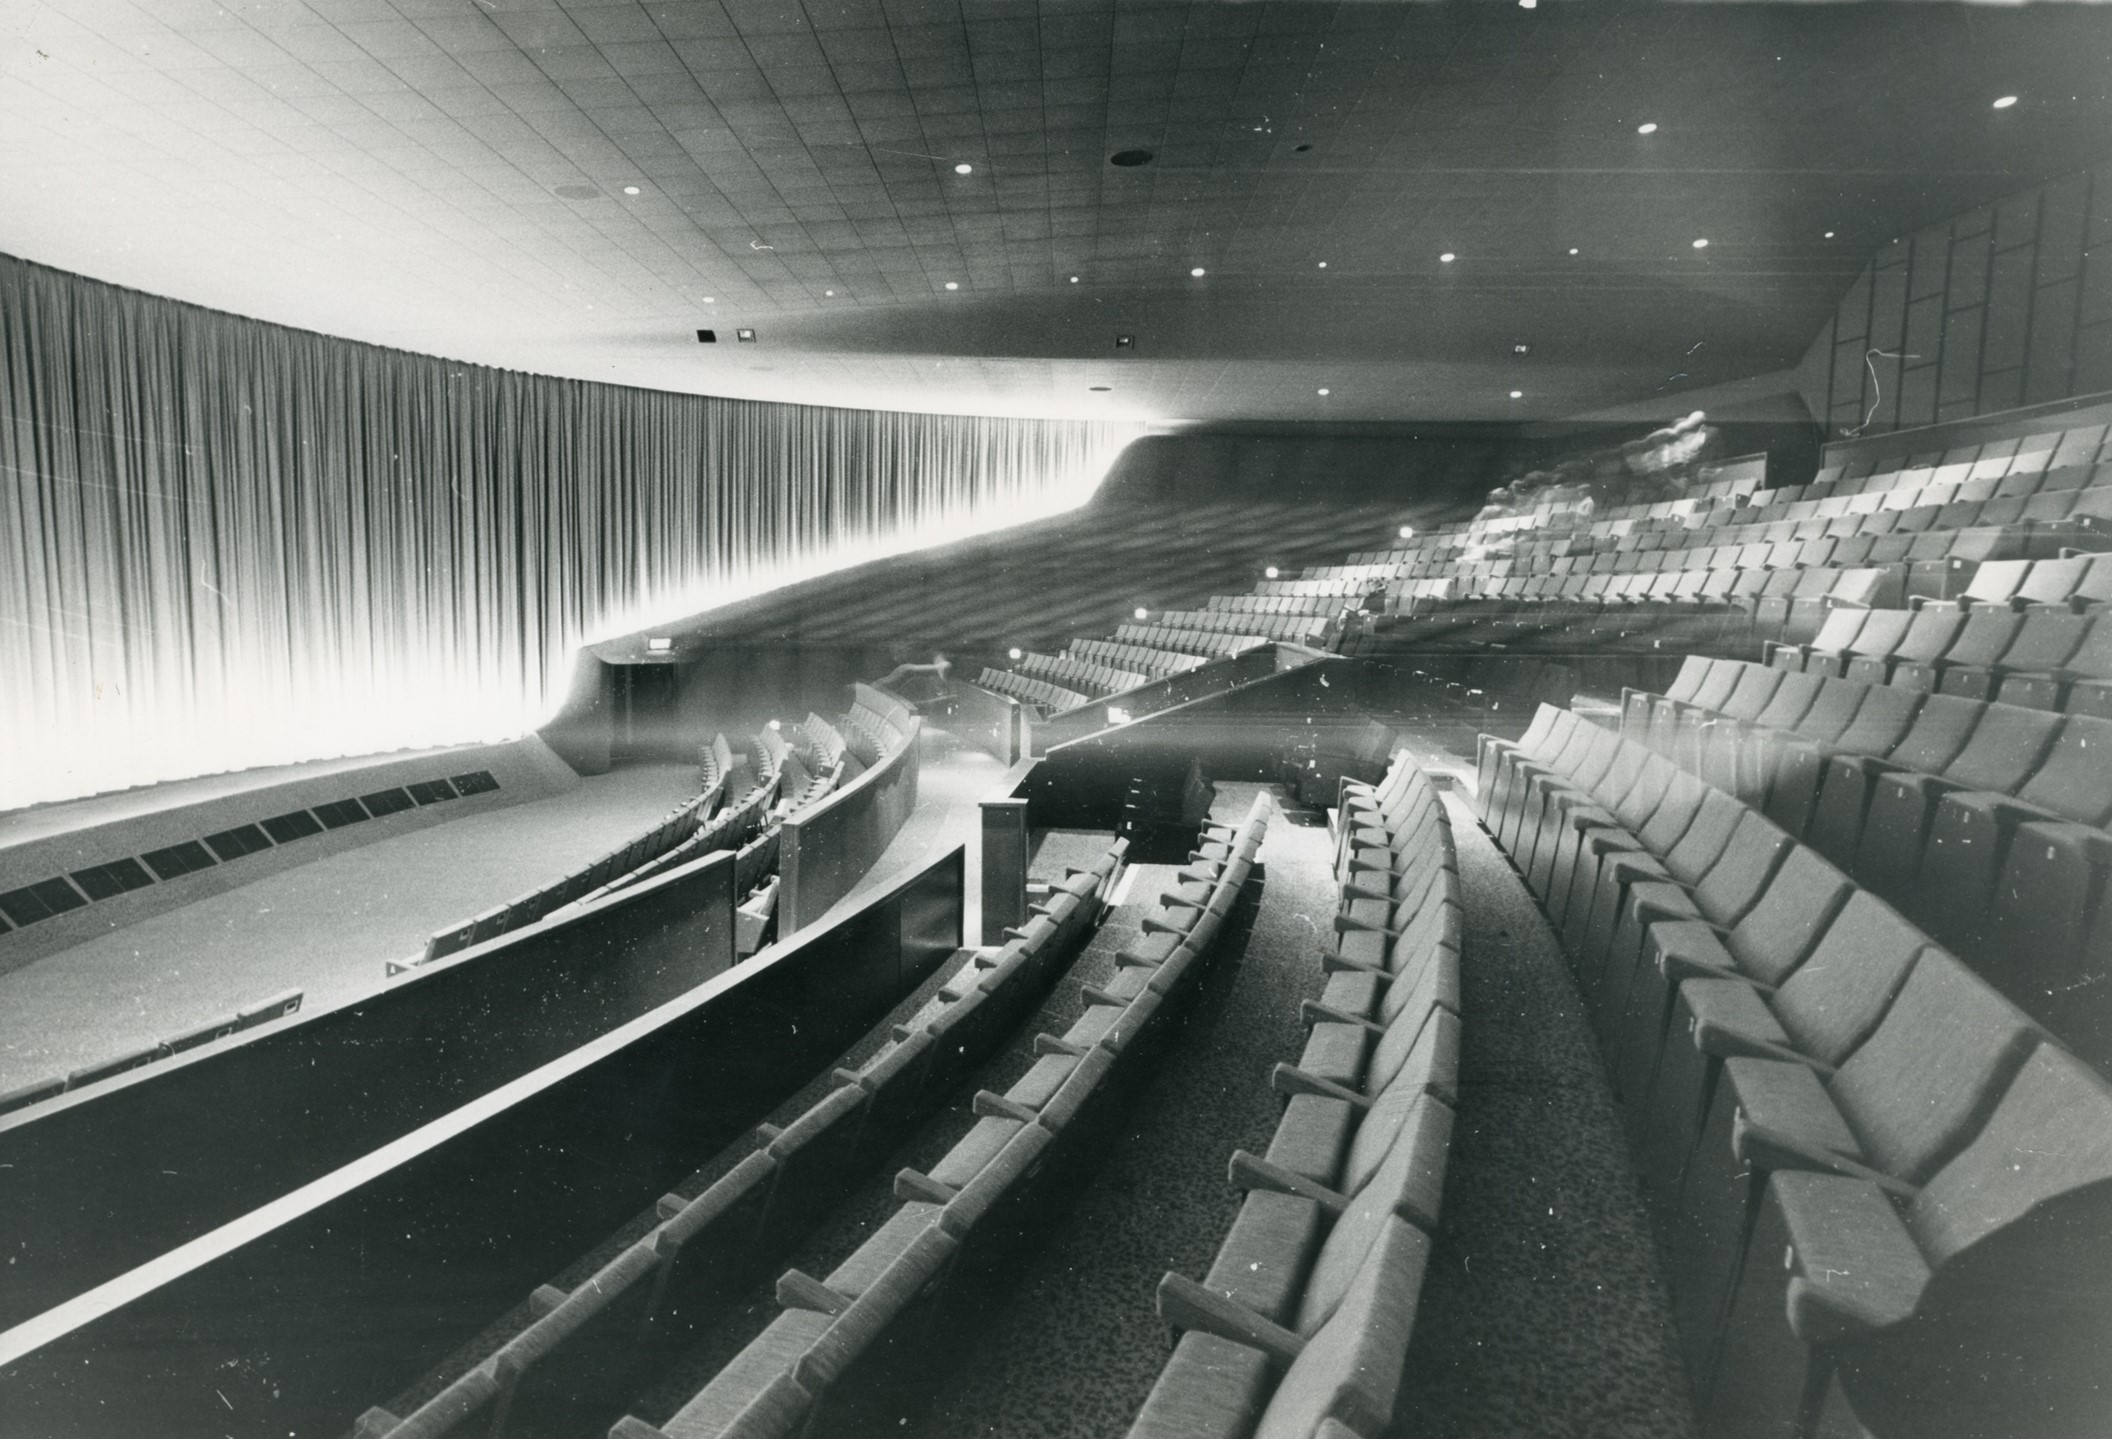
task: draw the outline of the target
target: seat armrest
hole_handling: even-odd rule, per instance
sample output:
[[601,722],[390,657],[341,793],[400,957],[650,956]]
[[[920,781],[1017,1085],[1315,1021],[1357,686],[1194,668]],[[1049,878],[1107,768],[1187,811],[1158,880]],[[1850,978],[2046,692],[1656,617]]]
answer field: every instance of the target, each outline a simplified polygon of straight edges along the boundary
[[1866,1340],[1910,1318],[1931,1276],[1927,1262],[1890,1201],[1875,1184],[1824,1174],[1784,1173],[1770,1180],[1770,1194],[1788,1230],[1793,1274],[1785,1300],[1791,1332],[1808,1344],[1829,1344]]
[[1843,1155],[1802,1143],[1794,1137],[1763,1127],[1741,1115],[1734,1123],[1734,1151],[1752,1167],[1767,1170],[1813,1170],[1861,1180],[1903,1200],[1911,1200],[1918,1191],[1916,1187]]
[[1297,1334],[1278,1325],[1238,1303],[1182,1275],[1168,1271],[1157,1289],[1157,1307],[1160,1318],[1177,1330],[1207,1333],[1266,1353],[1277,1365],[1287,1367],[1302,1351],[1305,1341]]

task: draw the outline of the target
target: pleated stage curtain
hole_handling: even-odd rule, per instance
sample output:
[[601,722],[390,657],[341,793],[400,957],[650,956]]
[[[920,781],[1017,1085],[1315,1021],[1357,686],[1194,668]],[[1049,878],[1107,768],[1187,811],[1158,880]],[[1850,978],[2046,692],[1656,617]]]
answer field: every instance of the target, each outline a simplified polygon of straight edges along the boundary
[[579,643],[689,613],[828,568],[1057,512],[1086,499],[1134,426],[862,411],[714,399],[553,379],[401,353],[213,312],[0,256],[0,798],[1,808],[226,769],[519,735],[546,718]]

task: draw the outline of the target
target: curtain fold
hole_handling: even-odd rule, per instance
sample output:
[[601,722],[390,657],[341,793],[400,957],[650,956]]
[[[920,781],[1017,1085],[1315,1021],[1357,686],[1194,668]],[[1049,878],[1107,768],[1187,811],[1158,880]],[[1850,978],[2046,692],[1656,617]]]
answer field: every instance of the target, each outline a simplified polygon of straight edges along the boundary
[[860,411],[677,395],[501,371],[383,349],[207,311],[0,255],[0,809],[225,769],[519,735],[545,718],[577,645],[850,563],[1058,512],[1083,502],[1138,426]]

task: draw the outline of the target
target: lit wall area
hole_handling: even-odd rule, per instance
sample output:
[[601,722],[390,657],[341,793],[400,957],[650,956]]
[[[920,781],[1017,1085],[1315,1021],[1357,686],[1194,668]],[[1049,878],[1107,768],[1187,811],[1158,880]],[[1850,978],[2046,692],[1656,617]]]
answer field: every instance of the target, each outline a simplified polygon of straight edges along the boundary
[[2074,173],[1898,239],[1884,248],[1850,288],[1802,368],[1807,401],[1835,435],[1902,428],[1999,412],[2020,406],[2112,391],[2112,164]]
[[577,645],[842,566],[1059,512],[1084,502],[1135,429],[1128,425],[849,410],[717,399],[547,378],[397,352],[209,311],[0,256],[0,809],[234,768],[520,735],[550,713]]

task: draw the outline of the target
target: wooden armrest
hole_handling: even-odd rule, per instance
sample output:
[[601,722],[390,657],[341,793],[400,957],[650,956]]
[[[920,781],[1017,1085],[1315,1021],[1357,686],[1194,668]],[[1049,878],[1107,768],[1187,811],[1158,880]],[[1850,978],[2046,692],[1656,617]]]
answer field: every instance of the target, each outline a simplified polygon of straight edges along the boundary
[[1228,1167],[1228,1180],[1234,1187],[1248,1191],[1259,1190],[1301,1197],[1312,1201],[1331,1215],[1338,1216],[1346,1210],[1349,1202],[1347,1197],[1304,1176],[1244,1150],[1237,1150],[1231,1157]]
[[1346,1087],[1288,1064],[1279,1063],[1271,1071],[1271,1086],[1274,1091],[1286,1097],[1303,1094],[1335,1099],[1348,1103],[1360,1111],[1368,1110],[1372,1102],[1370,1098]]
[[782,1307],[807,1310],[833,1316],[849,1307],[852,1297],[834,1290],[821,1281],[797,1269],[791,1269],[779,1278],[776,1288],[776,1299]]
[[1307,999],[1300,1002],[1300,1018],[1308,1027],[1318,1022],[1330,1022],[1356,1025],[1376,1034],[1383,1034],[1387,1027],[1366,1017],[1341,1010]]
[[1303,1349],[1305,1341],[1298,1335],[1271,1322],[1251,1310],[1183,1276],[1168,1271],[1157,1290],[1157,1307],[1161,1318],[1176,1329],[1206,1333],[1265,1352],[1279,1366],[1288,1367]]
[[973,1113],[981,1117],[997,1117],[1013,1120],[1025,1124],[1032,1124],[1038,1117],[1037,1111],[1012,1099],[987,1090],[978,1090],[973,1097],[971,1107]]
[[1737,1151],[1756,1167],[1771,1169],[1800,1169],[1817,1170],[1869,1182],[1904,1201],[1911,1201],[1918,1192],[1917,1187],[1861,1163],[1836,1154],[1802,1145],[1794,1139],[1745,1120],[1741,1114],[1736,1133]]
[[958,1193],[957,1189],[910,1168],[904,1168],[893,1178],[894,1197],[905,1202],[928,1202],[942,1205],[951,1201]]

